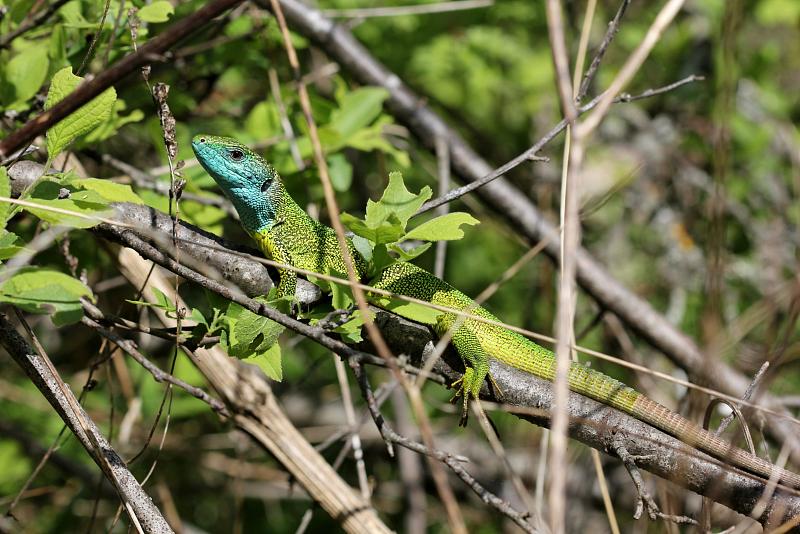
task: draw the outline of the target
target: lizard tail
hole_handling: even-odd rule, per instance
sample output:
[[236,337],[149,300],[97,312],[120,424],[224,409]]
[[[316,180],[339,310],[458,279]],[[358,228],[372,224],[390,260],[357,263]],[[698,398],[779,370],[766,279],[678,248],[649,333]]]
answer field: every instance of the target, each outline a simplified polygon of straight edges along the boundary
[[636,418],[655,426],[676,437],[682,441],[707,453],[727,463],[768,479],[775,478],[784,485],[795,488],[800,488],[800,476],[794,473],[779,467],[728,442],[691,421],[672,411],[655,401],[640,393],[631,412]]
[[[800,489],[800,476],[776,466],[731,444],[615,379],[575,361],[570,367],[568,379],[571,390],[631,415],[724,462],[762,477],[769,478],[774,474],[785,485]],[[483,323],[468,318],[452,334],[452,343],[469,368],[458,386],[464,397],[464,413],[469,398],[477,397],[489,371],[488,357],[492,357],[513,367],[550,381],[555,379],[556,359],[554,353],[518,334],[498,325]],[[471,299],[445,282],[413,264],[397,263],[385,269],[371,284],[378,288],[424,300],[494,320],[494,316]],[[456,315],[445,313],[440,318],[435,329],[440,336],[456,324]]]
[[[768,479],[773,476],[786,486],[800,489],[800,476],[787,470],[783,469],[728,442],[675,412],[618,381],[574,361],[571,365],[569,376],[570,389],[627,413],[677,438],[687,444],[709,454],[722,461],[739,468]],[[555,362],[553,362],[553,376],[555,369]]]

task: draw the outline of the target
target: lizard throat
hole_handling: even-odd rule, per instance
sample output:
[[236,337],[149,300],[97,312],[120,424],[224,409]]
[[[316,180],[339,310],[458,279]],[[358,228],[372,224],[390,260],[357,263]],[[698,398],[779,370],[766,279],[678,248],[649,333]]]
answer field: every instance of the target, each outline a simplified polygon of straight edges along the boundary
[[230,191],[230,199],[239,215],[241,223],[245,230],[249,233],[258,232],[273,225],[276,220],[277,216],[274,203],[263,193],[259,192],[254,192],[237,188]]

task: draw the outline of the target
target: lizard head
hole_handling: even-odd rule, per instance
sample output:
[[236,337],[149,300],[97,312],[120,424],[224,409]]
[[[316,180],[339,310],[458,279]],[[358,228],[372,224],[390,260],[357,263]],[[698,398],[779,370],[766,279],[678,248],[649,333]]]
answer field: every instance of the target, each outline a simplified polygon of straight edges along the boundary
[[280,201],[283,187],[278,174],[266,160],[243,144],[232,138],[207,135],[196,135],[192,141],[192,148],[198,160],[203,167],[217,183],[234,205],[246,230],[251,232],[260,230],[274,221],[276,204]]

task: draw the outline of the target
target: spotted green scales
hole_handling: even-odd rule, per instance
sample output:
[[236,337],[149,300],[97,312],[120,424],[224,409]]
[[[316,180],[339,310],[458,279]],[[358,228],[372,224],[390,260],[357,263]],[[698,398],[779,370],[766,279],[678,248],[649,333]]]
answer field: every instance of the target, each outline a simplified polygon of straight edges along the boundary
[[[290,197],[277,173],[263,158],[232,138],[201,135],[193,138],[192,147],[199,161],[234,205],[244,228],[267,256],[278,262],[318,273],[346,272],[336,235],[332,229],[314,220]],[[775,473],[784,484],[800,489],[800,477],[732,445],[651,399],[614,379],[580,364],[572,363],[569,373],[569,385],[572,390],[631,415],[699,449],[733,465],[766,478]],[[463,400],[464,416],[469,398],[477,398],[489,370],[489,359],[493,358],[518,369],[548,380],[554,380],[556,363],[553,352],[503,327],[443,312],[438,317],[434,330],[440,337],[456,325],[451,341],[465,363],[466,372],[457,384]],[[399,262],[390,265],[369,282],[371,286],[496,321],[492,314],[446,282],[410,263]],[[279,271],[278,295],[294,295],[296,272],[284,269]],[[367,264],[349,240],[349,252],[354,259],[359,276],[364,278]]]

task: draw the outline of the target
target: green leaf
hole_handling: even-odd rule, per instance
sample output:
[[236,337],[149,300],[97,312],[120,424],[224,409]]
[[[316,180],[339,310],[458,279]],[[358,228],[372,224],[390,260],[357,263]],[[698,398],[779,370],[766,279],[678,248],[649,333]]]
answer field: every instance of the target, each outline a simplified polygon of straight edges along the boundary
[[[340,334],[343,341],[347,343],[359,343],[363,341],[362,330],[365,321],[364,320],[360,310],[356,310],[351,314],[351,318],[350,320],[334,329],[333,332]],[[374,319],[374,312],[368,311],[371,319]]]
[[[355,301],[352,294],[351,288],[347,285],[329,281],[328,283],[331,295],[331,303],[334,309],[343,310],[350,308]],[[347,275],[344,274],[331,269],[326,269],[326,274],[339,278],[347,279]]]
[[81,11],[81,2],[68,2],[58,11],[64,21],[64,26],[68,28],[83,29],[99,29],[99,22],[89,22],[83,15]]
[[[47,144],[48,156],[50,161],[76,138],[89,132],[108,119],[116,99],[116,93],[113,87],[108,89],[52,127],[47,132]],[[65,67],[57,72],[53,77],[45,104],[45,110],[50,109],[75,89],[83,79],[73,74],[71,67]]]
[[245,130],[255,139],[267,138],[280,135],[283,133],[280,122],[280,115],[276,105],[270,101],[262,101],[255,105],[251,110],[245,120]]
[[4,99],[11,103],[10,107],[14,107],[27,101],[36,94],[44,82],[49,68],[48,49],[43,46],[31,46],[14,55],[7,64],[5,70],[5,80],[8,85],[8,96]]
[[339,103],[340,107],[331,114],[331,121],[329,126],[335,129],[345,139],[351,136],[361,129],[366,127],[380,115],[383,103],[390,94],[385,89],[377,87],[363,87],[345,94]]
[[351,165],[343,154],[339,153],[328,156],[327,161],[332,185],[335,190],[341,192],[347,191],[350,187],[352,183],[352,176],[353,170]]
[[140,300],[132,300],[126,299],[126,302],[140,306],[149,307],[160,309],[165,311],[167,315],[173,318],[177,316],[177,309],[173,300],[172,300],[163,292],[157,288],[153,287],[152,290],[153,295],[156,302],[152,302]]
[[373,247],[369,240],[363,237],[358,235],[354,235],[351,240],[355,248],[362,256],[367,262],[371,261],[373,254]]
[[[11,198],[11,189],[10,180],[8,176],[6,167],[0,167],[0,196],[7,198]],[[12,204],[5,202],[0,202],[0,228],[4,228],[7,221],[8,215],[12,208]]]
[[379,244],[375,246],[370,264],[370,271],[369,273],[371,277],[375,276],[388,266],[397,262],[395,258],[390,255],[386,244]]
[[404,233],[404,227],[393,213],[388,219],[377,223],[374,228],[366,221],[355,217],[344,212],[341,216],[341,222],[357,235],[377,244],[381,244],[394,242],[400,239]]
[[453,212],[435,218],[424,223],[408,232],[404,237],[405,240],[416,239],[426,241],[457,240],[463,238],[464,232],[460,227],[465,224],[470,225],[474,225],[480,222],[468,213],[460,212]]
[[22,250],[24,249],[24,242],[15,234],[4,230],[0,230],[0,261],[6,260],[12,257]]
[[794,0],[764,0],[758,3],[755,11],[756,19],[761,23],[767,25],[785,25],[789,27],[794,26],[800,21],[800,5]]
[[51,315],[51,319],[56,326],[61,326],[79,321],[83,315],[82,307],[79,299],[84,296],[93,299],[91,290],[78,280],[58,271],[34,267],[29,267],[20,270],[0,285],[0,302],[5,302],[16,306],[30,313]]
[[58,68],[68,64],[67,55],[67,40],[66,33],[62,24],[56,24],[53,28],[48,45],[48,55],[52,63],[51,68]]
[[400,261],[407,262],[412,260],[419,256],[430,248],[431,244],[429,241],[413,248],[406,250],[399,246],[393,245],[389,247],[391,251],[395,253]]
[[167,21],[174,12],[174,9],[170,2],[163,0],[158,0],[139,9],[138,16],[142,21],[152,23],[158,23]]
[[392,172],[389,176],[389,183],[380,200],[376,202],[368,200],[365,219],[360,219],[348,214],[342,214],[342,222],[350,228],[354,233],[371,241],[376,244],[391,243],[397,241],[403,236],[407,222],[416,212],[423,203],[431,197],[432,193],[430,188],[426,186],[418,194],[414,194],[407,190],[403,181],[402,174],[398,172]]
[[92,227],[100,223],[98,217],[108,218],[113,214],[108,206],[108,201],[98,193],[93,191],[69,191],[69,198],[58,198],[63,188],[57,182],[46,180],[37,185],[28,200],[37,207],[26,206],[22,208],[31,213],[42,220],[51,224],[82,228]]
[[[227,333],[225,347],[230,356],[242,359],[265,352],[275,344],[284,327],[265,317],[254,313],[235,303],[230,303],[225,318],[227,326]],[[265,299],[256,299],[266,303],[270,303]]]
[[78,188],[95,192],[109,202],[128,202],[136,204],[144,204],[144,201],[135,193],[129,185],[116,183],[106,179],[88,178],[73,179],[68,184]]
[[280,345],[275,342],[267,351],[256,354],[242,360],[260,368],[265,374],[269,378],[278,382],[282,381],[282,361]]
[[391,172],[389,176],[389,182],[379,202],[368,201],[367,210],[367,221],[374,220],[386,220],[392,213],[396,216],[404,228],[410,218],[414,215],[424,202],[428,200],[432,195],[431,189],[427,186],[422,189],[419,194],[414,194],[407,190],[401,172]]
[[381,308],[391,311],[401,316],[424,324],[433,325],[437,323],[438,317],[444,312],[416,303],[403,301],[382,296],[379,296],[369,299]]

